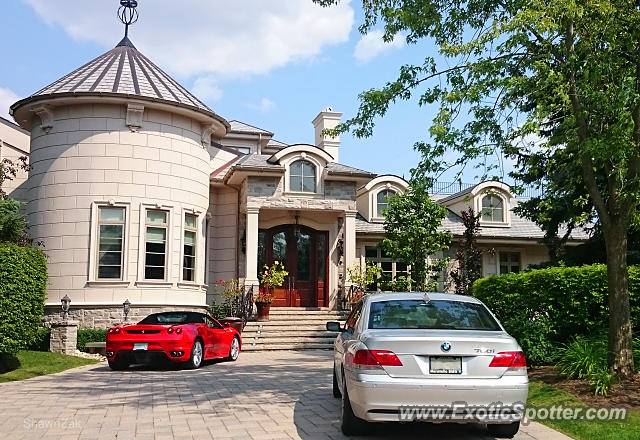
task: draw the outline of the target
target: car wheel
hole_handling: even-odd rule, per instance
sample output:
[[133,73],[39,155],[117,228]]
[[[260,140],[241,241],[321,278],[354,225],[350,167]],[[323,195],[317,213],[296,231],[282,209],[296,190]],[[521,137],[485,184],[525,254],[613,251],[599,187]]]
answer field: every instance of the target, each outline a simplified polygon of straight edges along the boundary
[[367,422],[355,416],[352,409],[346,386],[346,383],[343,379],[342,405],[341,418],[341,429],[343,434],[347,436],[357,435],[365,433],[368,426]]
[[515,436],[519,430],[520,422],[514,422],[510,424],[488,424],[487,427],[490,434],[495,437],[502,438],[511,438]]
[[342,395],[341,391],[340,391],[337,379],[336,370],[334,364],[333,373],[333,396],[336,398],[340,398]]
[[128,368],[129,367],[129,363],[121,361],[122,360],[115,360],[113,361],[108,361],[108,364],[111,369],[115,371],[124,370]]
[[239,355],[240,351],[240,344],[239,340],[237,336],[234,336],[230,346],[229,353],[227,359],[231,361],[236,361]]
[[198,339],[196,339],[192,348],[190,358],[188,362],[188,367],[192,369],[196,369],[200,367],[202,363],[203,359],[203,347],[202,342]]

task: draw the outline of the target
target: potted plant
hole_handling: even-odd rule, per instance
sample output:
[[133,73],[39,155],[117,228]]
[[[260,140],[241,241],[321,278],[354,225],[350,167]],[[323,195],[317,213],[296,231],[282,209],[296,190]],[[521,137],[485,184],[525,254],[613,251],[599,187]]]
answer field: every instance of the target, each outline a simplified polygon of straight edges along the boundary
[[261,274],[260,273],[261,283],[260,288],[254,299],[257,309],[257,321],[269,321],[269,316],[270,307],[273,300],[273,289],[276,287],[281,287],[288,273],[285,269],[284,264],[276,260],[271,267],[265,265]]
[[223,299],[223,308],[226,316],[218,321],[224,324],[227,324],[232,327],[241,332],[242,328],[242,319],[237,317],[237,313],[239,308],[239,299],[242,295],[244,290],[238,279],[232,279],[225,281],[221,279],[215,283],[215,289]]
[[374,263],[366,262],[363,268],[362,264],[357,264],[352,267],[347,268],[348,278],[349,280],[355,288],[354,292],[348,300],[351,304],[357,302],[364,294],[368,286],[374,284],[382,273],[381,268]]

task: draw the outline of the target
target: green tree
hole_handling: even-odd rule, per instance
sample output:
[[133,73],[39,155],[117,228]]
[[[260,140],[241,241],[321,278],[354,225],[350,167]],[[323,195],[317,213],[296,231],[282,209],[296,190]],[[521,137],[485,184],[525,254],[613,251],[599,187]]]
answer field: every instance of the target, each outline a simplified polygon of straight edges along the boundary
[[0,199],[0,242],[9,242],[21,244],[25,239],[27,224],[25,217],[19,211],[21,203],[12,199]]
[[413,179],[408,190],[404,193],[391,196],[388,200],[388,208],[385,212],[385,237],[381,243],[381,247],[394,258],[411,265],[411,284],[412,290],[423,291],[434,290],[433,274],[442,270],[447,265],[447,260],[443,258],[433,263],[429,263],[429,257],[449,247],[452,237],[451,232],[438,230],[447,214],[447,209],[431,199],[428,194],[424,183]]
[[[431,140],[416,143],[415,148],[422,153],[422,160],[415,170],[416,175],[434,176],[451,167],[472,162],[485,166],[484,174],[490,174],[500,165],[491,158],[503,156],[515,162],[514,177],[546,188],[553,196],[540,199],[551,203],[555,197],[571,203],[570,217],[580,222],[595,217],[602,227],[607,256],[609,305],[609,368],[623,378],[630,378],[634,373],[627,267],[627,234],[632,221],[638,222],[640,198],[640,3],[635,0],[418,0],[363,0],[364,22],[359,29],[365,33],[382,24],[387,42],[399,34],[405,35],[409,44],[428,38],[437,45],[438,57],[429,54],[421,65],[402,65],[398,78],[379,88],[361,93],[358,113],[338,128],[338,132],[351,131],[358,137],[371,135],[377,117],[384,116],[392,102],[418,97],[419,105],[440,104],[430,130]],[[341,0],[313,0],[327,7]],[[564,197],[574,191],[575,198]]]
[[456,253],[457,268],[450,273],[452,279],[455,287],[455,294],[469,295],[473,295],[473,283],[482,277],[482,260],[483,250],[477,246],[477,235],[480,229],[480,218],[481,214],[476,214],[472,208],[461,213],[462,220],[465,227],[463,238]]

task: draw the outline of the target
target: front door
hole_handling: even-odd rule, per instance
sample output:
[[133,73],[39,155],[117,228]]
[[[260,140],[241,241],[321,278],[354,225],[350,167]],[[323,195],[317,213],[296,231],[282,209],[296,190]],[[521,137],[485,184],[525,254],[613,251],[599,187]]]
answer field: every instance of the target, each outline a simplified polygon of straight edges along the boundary
[[277,307],[321,307],[327,305],[326,289],[327,285],[328,233],[297,225],[286,225],[259,232],[259,263],[258,274],[262,271],[265,264],[270,266],[276,261],[283,262],[289,274],[281,287],[274,289],[274,300],[272,306]]

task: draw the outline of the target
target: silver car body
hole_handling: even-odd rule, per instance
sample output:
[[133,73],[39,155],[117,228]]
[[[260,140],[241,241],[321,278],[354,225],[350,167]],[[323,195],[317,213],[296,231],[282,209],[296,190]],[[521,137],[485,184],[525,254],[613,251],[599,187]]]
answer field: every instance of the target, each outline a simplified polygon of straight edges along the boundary
[[[334,365],[337,382],[341,392],[347,387],[349,399],[355,416],[368,422],[389,421],[398,421],[401,408],[412,407],[454,407],[463,403],[469,406],[484,406],[499,403],[507,407],[523,405],[528,395],[528,380],[526,368],[489,367],[494,355],[501,352],[522,351],[517,341],[507,333],[496,318],[500,331],[431,329],[368,329],[371,304],[378,301],[423,299],[467,302],[479,304],[486,308],[480,301],[472,297],[439,293],[381,293],[366,295],[356,307],[361,307],[353,328],[345,328],[338,336],[334,345]],[[388,350],[396,354],[403,366],[386,366],[376,369],[357,368],[348,361],[359,349]],[[429,359],[445,355],[462,358],[462,370],[461,374],[430,374]],[[478,419],[471,417],[460,417],[445,420],[439,419],[433,421],[468,423],[478,423]],[[484,417],[483,423],[509,423],[502,418]],[[447,342],[451,348],[444,354],[442,346]],[[516,413],[510,421],[517,421],[521,418]]]

